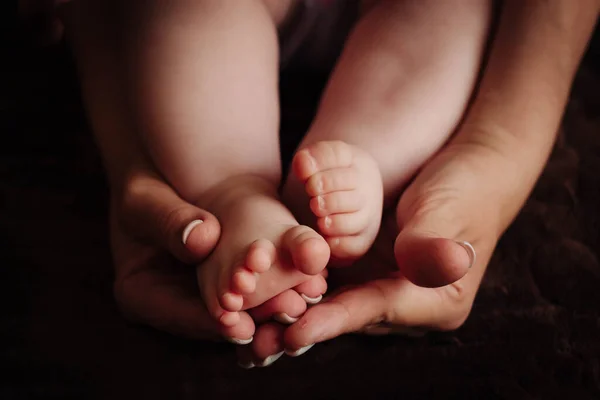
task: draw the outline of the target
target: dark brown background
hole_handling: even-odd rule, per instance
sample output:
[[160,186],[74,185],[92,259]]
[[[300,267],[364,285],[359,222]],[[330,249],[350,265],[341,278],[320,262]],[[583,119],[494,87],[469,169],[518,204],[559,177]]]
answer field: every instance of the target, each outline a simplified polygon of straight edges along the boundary
[[[270,368],[246,371],[237,367],[231,346],[185,341],[126,323],[118,313],[111,294],[112,273],[106,234],[106,187],[98,158],[83,114],[69,54],[64,46],[40,48],[12,36],[2,62],[0,105],[0,312],[1,352],[0,399],[58,398],[147,399],[259,398],[371,398],[600,399],[600,76],[594,56],[590,53],[578,76],[565,116],[564,127],[551,160],[527,205],[499,245],[470,317],[465,326],[453,334],[432,334],[421,339],[346,336],[317,346],[299,359],[283,358]],[[284,97],[284,131],[302,132],[317,97],[320,78],[303,73],[284,77],[282,85],[296,94],[293,98]]]

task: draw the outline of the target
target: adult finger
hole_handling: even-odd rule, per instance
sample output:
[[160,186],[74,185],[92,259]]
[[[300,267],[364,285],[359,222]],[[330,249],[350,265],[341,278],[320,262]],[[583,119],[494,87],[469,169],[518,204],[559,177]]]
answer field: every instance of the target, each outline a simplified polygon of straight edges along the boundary
[[240,339],[244,341],[252,337],[254,330],[254,324],[248,314],[242,313],[246,320],[232,328],[224,328],[212,319],[201,299],[196,282],[195,269],[173,268],[174,259],[166,253],[134,241],[119,230],[113,217],[111,221],[111,241],[116,274],[114,288],[115,297],[120,308],[124,315],[133,321],[151,326],[170,333],[195,339],[203,339],[223,337]]
[[271,365],[283,356],[284,352],[283,343],[284,326],[275,322],[271,322],[258,326],[252,343],[248,346],[238,346],[237,351],[239,366],[247,369],[255,367],[266,367]]
[[122,225],[124,230],[134,236],[164,248],[181,261],[188,263],[197,262],[206,257],[214,248],[219,238],[220,232],[220,224],[214,215],[187,202],[180,198],[171,187],[159,179],[147,174],[140,174],[129,180],[124,189],[120,203],[116,210],[118,219]]
[[488,255],[484,250],[497,240],[499,234],[498,223],[498,194],[490,178],[478,172],[477,164],[469,160],[469,155],[458,152],[455,156],[448,153],[440,155],[422,172],[401,197],[397,210],[397,222],[400,232],[395,241],[394,251],[398,267],[404,276],[416,285],[424,287],[441,287],[461,279],[477,264],[481,264]]
[[[461,281],[445,287],[433,289],[420,287],[401,277],[372,281],[366,284],[346,289],[330,297],[324,302],[309,309],[301,319],[286,330],[284,340],[286,351],[290,354],[301,353],[316,343],[328,340],[344,334],[363,331],[367,328],[380,325],[438,330],[448,330],[455,329],[463,323],[470,310],[471,290],[465,290]],[[466,284],[473,284],[470,280]]]
[[124,315],[131,320],[179,336],[187,337],[193,339],[211,339],[226,338],[243,341],[249,340],[254,335],[254,325],[250,317],[243,313],[247,318],[239,323],[232,327],[224,327],[213,320],[209,315],[199,296],[191,293],[182,293],[181,280],[156,271],[145,270],[124,280],[115,282],[115,296]]
[[297,354],[299,349],[305,349],[316,343],[331,339],[343,334],[360,330],[364,326],[383,320],[387,309],[386,300],[376,285],[371,282],[370,283],[350,288],[329,296],[319,304],[311,308],[295,323],[286,330],[284,340],[286,348],[290,354]]

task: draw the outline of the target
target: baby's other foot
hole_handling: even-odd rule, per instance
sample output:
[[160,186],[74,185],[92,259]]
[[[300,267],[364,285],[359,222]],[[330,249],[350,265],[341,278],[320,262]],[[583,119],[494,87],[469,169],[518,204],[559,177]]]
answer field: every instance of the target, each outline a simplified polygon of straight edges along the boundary
[[320,232],[325,238],[330,246],[332,258],[340,264],[346,264],[364,255],[373,244],[381,223],[383,203],[383,187],[381,177],[377,163],[368,153],[357,147],[341,141],[321,141],[302,149],[295,155],[292,166],[294,174],[304,184],[306,192],[310,199],[310,208],[317,219],[317,225]]
[[208,207],[220,220],[222,228],[221,238],[212,254],[198,269],[198,274],[200,289],[209,312],[224,326],[231,327],[243,321],[246,314],[240,312],[257,306],[285,291],[302,284],[323,271],[328,262],[330,251],[325,239],[312,229],[298,224],[290,212],[277,200],[275,189],[255,178],[247,177],[219,189],[222,194],[215,196]]

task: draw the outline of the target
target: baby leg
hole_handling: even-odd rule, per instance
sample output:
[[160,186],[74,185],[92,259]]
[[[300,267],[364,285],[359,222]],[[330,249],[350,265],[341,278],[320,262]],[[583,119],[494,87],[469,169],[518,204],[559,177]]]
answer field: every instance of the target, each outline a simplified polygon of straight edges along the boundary
[[277,87],[278,65],[276,26],[271,10],[261,1],[209,0],[126,2],[130,31],[125,43],[132,91],[132,109],[152,158],[159,169],[184,199],[198,204],[216,215],[222,226],[222,236],[214,252],[197,270],[200,290],[210,313],[226,326],[234,326],[248,314],[238,312],[258,305],[286,290],[302,283],[323,270],[329,259],[329,249],[323,238],[309,227],[299,225],[291,213],[278,199],[277,190],[281,177],[278,138],[278,95]]
[[475,85],[487,36],[491,7],[490,1],[468,0],[444,1],[382,1],[372,2],[350,36],[324,93],[316,118],[294,159],[293,173],[288,179],[283,195],[301,221],[310,221],[310,211],[319,218],[317,226],[331,246],[332,258],[351,259],[364,254],[372,243],[379,227],[381,212],[381,183],[377,183],[378,173],[383,184],[384,203],[395,203],[402,189],[416,172],[447,140],[461,119]]

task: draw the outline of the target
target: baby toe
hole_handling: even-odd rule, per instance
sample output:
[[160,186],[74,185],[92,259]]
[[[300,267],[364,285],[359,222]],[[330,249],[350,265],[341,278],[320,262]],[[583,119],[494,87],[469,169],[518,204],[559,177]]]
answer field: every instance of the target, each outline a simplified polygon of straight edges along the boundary
[[329,260],[330,252],[329,247],[323,237],[309,227],[303,226],[297,226],[287,231],[283,238],[282,246],[288,252],[295,267],[302,272],[309,275],[315,275],[322,271],[326,266]]
[[238,312],[239,319],[238,322],[230,326],[221,325],[220,330],[221,335],[230,342],[239,345],[245,345],[252,342],[256,327],[254,321],[247,312]]
[[347,266],[367,253],[372,242],[364,235],[352,235],[350,236],[330,237],[326,238],[331,250],[331,264],[337,266]]
[[[244,300],[242,295],[228,291],[219,296],[219,304],[223,311],[235,312],[241,310],[243,307]],[[216,310],[217,315],[221,311]]]
[[355,235],[361,233],[368,225],[368,219],[369,217],[367,213],[357,212],[359,213],[353,213],[335,214],[320,218],[317,221],[318,226],[322,234],[329,236],[342,236]]
[[254,293],[256,286],[256,277],[254,272],[252,272],[245,268],[241,268],[233,274],[231,281],[231,291],[238,294],[246,295]]
[[322,141],[311,145],[297,152],[292,163],[292,168],[296,176],[302,181],[308,180],[311,176],[320,171],[325,171],[331,169],[343,167],[348,167],[352,164],[353,158],[353,147],[344,142],[340,141]]
[[357,185],[358,177],[357,171],[352,167],[344,167],[342,168],[318,172],[308,178],[305,184],[305,190],[309,197],[313,197],[326,194],[337,191],[347,191],[356,189]]
[[264,273],[271,267],[276,257],[276,249],[274,245],[271,241],[264,239],[259,239],[252,244],[248,250],[246,258],[246,266],[250,271],[258,273]]
[[325,194],[314,197],[310,200],[310,207],[312,212],[318,217],[324,217],[331,214],[350,213],[359,211],[364,205],[364,199],[357,190],[350,190],[348,191],[338,191]]
[[225,327],[232,327],[239,323],[241,319],[240,316],[239,312],[237,312],[223,311],[219,317],[218,320],[221,325]]

